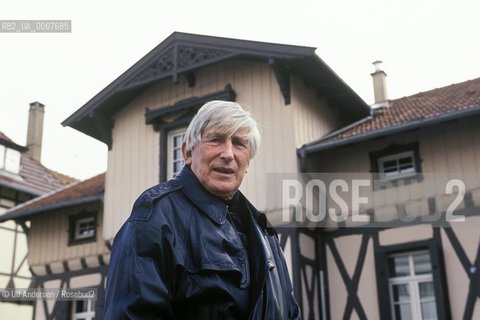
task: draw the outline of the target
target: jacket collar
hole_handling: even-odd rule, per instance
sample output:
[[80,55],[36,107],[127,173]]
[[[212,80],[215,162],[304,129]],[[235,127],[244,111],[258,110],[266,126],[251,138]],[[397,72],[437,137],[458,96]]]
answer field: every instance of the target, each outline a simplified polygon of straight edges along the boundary
[[222,224],[225,223],[227,214],[227,205],[222,200],[215,196],[205,189],[193,172],[190,167],[185,165],[180,172],[171,183],[181,185],[186,197],[190,199],[195,206],[196,206],[214,221],[218,224]]
[[[210,193],[200,182],[189,166],[185,165],[182,169],[171,182],[174,185],[180,185],[186,197],[190,199],[192,203],[218,224],[224,224],[226,220],[228,209],[227,205],[219,198]],[[270,235],[275,235],[276,233],[274,229],[270,226],[264,213],[257,210],[238,189],[237,194],[240,202],[244,203],[247,207],[246,209],[253,215],[253,219],[258,223],[259,227]]]

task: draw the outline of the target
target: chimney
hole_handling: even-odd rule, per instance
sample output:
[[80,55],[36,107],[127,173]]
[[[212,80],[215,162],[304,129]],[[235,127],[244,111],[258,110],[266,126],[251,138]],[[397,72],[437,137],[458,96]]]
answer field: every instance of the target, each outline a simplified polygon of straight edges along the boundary
[[371,74],[373,80],[374,92],[375,101],[374,104],[378,106],[384,106],[388,105],[388,101],[386,87],[386,74],[381,68],[382,61],[376,61],[372,63],[375,67],[375,72]]
[[44,105],[38,102],[34,102],[30,104],[28,123],[27,139],[27,143],[28,153],[36,160],[40,162],[41,160],[41,155],[43,132],[44,110]]

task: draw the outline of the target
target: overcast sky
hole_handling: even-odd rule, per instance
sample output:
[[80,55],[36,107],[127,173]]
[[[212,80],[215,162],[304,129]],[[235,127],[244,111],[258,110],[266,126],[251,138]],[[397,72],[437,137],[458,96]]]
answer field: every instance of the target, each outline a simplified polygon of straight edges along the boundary
[[324,61],[369,104],[373,103],[373,91],[370,73],[374,70],[371,62],[382,59],[387,76],[389,98],[396,98],[480,77],[480,51],[478,14],[480,10],[480,1],[405,0],[297,1],[270,0],[266,1],[155,1],[90,1],[11,1],[1,4],[0,20],[57,19],[72,21],[72,33],[0,33],[0,129],[18,144],[25,145],[29,104],[37,100],[46,106],[42,161],[47,167],[83,180],[106,170],[107,149],[105,145],[73,129],[62,127],[60,123],[173,32],[177,31],[250,40],[316,47],[318,56]]

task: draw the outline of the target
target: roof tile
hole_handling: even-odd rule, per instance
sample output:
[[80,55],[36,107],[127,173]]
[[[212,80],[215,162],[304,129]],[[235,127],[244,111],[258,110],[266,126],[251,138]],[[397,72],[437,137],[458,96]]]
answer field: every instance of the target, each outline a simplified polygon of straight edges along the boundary
[[53,206],[68,203],[75,200],[92,198],[102,196],[104,192],[105,178],[105,172],[89,179],[68,185],[57,191],[55,191],[33,199],[9,210],[2,216],[0,216],[0,220],[5,221],[5,220],[14,219],[20,216],[24,216],[29,213],[46,211]]
[[342,129],[329,135],[317,142],[324,142],[343,139],[378,130],[405,124],[415,121],[425,120],[447,114],[480,106],[480,78],[444,87],[389,101],[389,106],[372,110],[372,115],[360,121],[347,129]]
[[[60,188],[73,182],[78,181],[77,179],[67,176],[47,168],[38,161],[34,159],[26,152],[21,153],[20,173],[17,175],[0,170],[0,184],[16,190],[20,190],[35,195],[40,195]],[[7,136],[4,133],[0,132],[0,141],[11,145],[15,145],[21,148],[25,148],[15,143]]]

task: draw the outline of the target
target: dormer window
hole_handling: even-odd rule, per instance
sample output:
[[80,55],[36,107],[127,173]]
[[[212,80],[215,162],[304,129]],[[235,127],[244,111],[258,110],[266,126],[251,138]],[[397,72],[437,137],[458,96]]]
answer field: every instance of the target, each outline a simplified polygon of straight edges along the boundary
[[396,186],[400,184],[408,184],[418,182],[423,179],[421,167],[421,159],[419,153],[419,146],[418,141],[406,144],[393,144],[383,149],[371,152],[370,153],[371,170],[374,181],[378,182],[377,187],[383,188]]
[[4,170],[11,173],[15,174],[19,174],[20,171],[20,167],[21,153],[17,150],[7,147],[3,145],[0,145],[0,170]]
[[379,178],[382,180],[386,180],[403,178],[412,176],[416,174],[416,170],[414,152],[412,151],[407,151],[378,158]]

